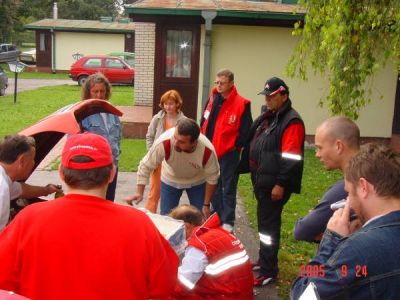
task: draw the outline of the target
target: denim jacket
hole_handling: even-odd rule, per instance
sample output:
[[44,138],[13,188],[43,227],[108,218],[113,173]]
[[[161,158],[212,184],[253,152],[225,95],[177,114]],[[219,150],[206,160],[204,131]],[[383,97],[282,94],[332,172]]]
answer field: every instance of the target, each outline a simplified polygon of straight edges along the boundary
[[372,221],[353,234],[348,237],[343,237],[328,230],[325,233],[316,256],[309,264],[303,268],[300,275],[292,285],[291,294],[291,299],[298,299],[309,283],[314,282],[321,299],[396,299],[400,299],[400,211],[394,211]]
[[[112,152],[115,166],[118,166],[119,157],[121,152],[120,147],[120,142],[122,135],[122,127],[120,121],[118,117],[112,114],[106,113],[97,113],[87,117],[81,121],[81,127],[82,131],[88,131],[92,133],[98,134],[106,138],[110,145]],[[105,123],[102,114],[105,117],[106,121]]]

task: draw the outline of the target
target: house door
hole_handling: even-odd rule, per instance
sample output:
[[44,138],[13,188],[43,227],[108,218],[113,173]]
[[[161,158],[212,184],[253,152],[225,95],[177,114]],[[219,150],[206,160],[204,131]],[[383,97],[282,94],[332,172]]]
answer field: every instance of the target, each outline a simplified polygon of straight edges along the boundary
[[157,24],[156,31],[155,77],[154,88],[153,114],[159,111],[158,105],[161,97],[165,92],[171,89],[177,90],[183,98],[183,105],[182,110],[186,116],[195,119],[197,115],[198,91],[199,63],[200,25],[187,25],[183,26],[175,25]]

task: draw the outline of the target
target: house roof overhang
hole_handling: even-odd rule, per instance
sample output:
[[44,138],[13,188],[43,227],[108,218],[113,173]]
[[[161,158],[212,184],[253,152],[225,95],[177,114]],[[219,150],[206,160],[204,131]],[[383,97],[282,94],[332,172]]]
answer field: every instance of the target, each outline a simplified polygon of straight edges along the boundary
[[132,33],[134,30],[134,23],[130,22],[126,23],[114,22],[105,22],[89,20],[80,20],[58,19],[44,19],[28,24],[24,26],[25,29],[34,30],[52,30],[57,31],[80,32],[91,32],[114,33]]
[[215,11],[217,14],[217,18],[232,19],[278,20],[285,21],[295,21],[304,19],[305,11],[298,5],[269,2],[246,1],[240,0],[200,0],[196,1],[168,0],[142,0],[124,7],[127,14],[132,15],[175,16],[192,16],[201,17],[202,11],[207,10]]

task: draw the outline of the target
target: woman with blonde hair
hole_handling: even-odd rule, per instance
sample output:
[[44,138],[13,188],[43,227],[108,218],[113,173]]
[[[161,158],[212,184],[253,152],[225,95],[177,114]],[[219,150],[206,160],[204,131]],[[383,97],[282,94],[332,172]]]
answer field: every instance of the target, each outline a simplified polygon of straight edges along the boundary
[[[82,131],[86,131],[100,135],[107,139],[110,145],[112,151],[114,164],[117,169],[114,179],[109,185],[107,190],[106,199],[109,200],[114,201],[118,174],[118,163],[121,151],[120,148],[120,143],[122,136],[122,128],[120,120],[118,116],[108,113],[98,113],[89,116],[82,120],[80,124]],[[106,77],[100,73],[95,73],[88,77],[82,87],[82,100],[93,99],[109,100],[111,96],[111,85]]]
[[[159,107],[162,109],[155,115],[154,115],[149,125],[146,137],[146,142],[147,150],[149,150],[157,138],[166,130],[175,126],[178,120],[184,117],[184,115],[181,109],[183,102],[179,93],[175,90],[169,90],[161,96]],[[161,175],[161,165],[159,165],[153,172],[150,179],[150,188],[145,207],[152,212],[156,214],[160,197]]]

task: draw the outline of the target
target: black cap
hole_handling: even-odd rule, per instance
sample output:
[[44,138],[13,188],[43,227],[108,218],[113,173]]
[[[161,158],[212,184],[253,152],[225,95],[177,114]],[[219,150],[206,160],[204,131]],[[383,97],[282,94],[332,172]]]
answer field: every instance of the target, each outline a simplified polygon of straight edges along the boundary
[[279,78],[277,77],[272,77],[265,82],[264,89],[257,95],[266,95],[268,96],[273,95],[279,92],[285,94],[289,94],[289,89],[285,82]]

